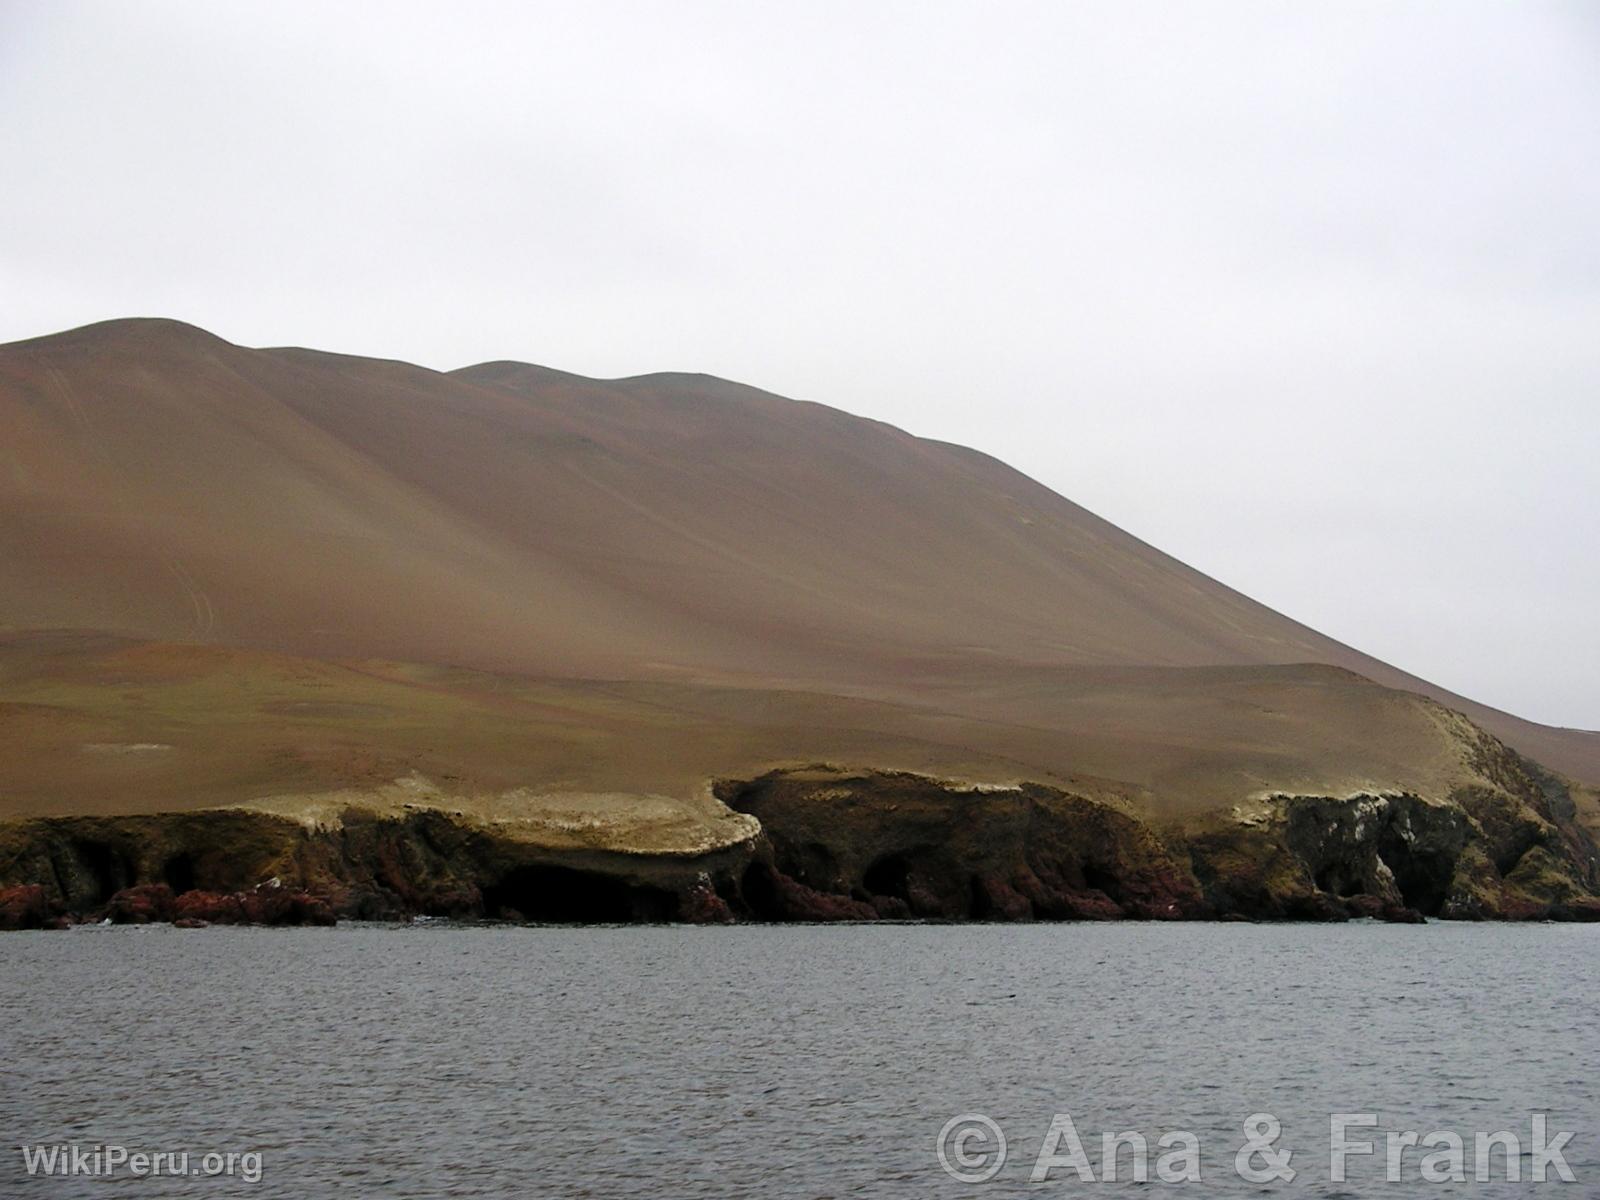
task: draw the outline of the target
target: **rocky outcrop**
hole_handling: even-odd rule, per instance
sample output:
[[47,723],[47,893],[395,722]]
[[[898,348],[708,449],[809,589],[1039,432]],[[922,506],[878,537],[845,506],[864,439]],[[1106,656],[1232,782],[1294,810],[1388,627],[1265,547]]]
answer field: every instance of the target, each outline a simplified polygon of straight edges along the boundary
[[221,893],[195,889],[175,897],[172,903],[173,922],[193,925],[226,924],[298,925],[330,925],[336,923],[337,915],[329,898],[301,889],[292,889],[269,883],[248,891]]
[[68,924],[68,919],[61,905],[53,898],[45,887],[35,883],[0,887],[0,930],[46,929],[63,928]]
[[120,890],[110,897],[105,909],[106,917],[115,924],[145,924],[161,921],[171,921],[174,917],[174,895],[170,886],[164,883],[138,885]]
[[430,808],[393,816],[351,807],[325,824],[310,825],[271,813],[242,809],[122,817],[44,818],[0,824],[0,886],[0,913],[0,928],[45,928],[73,919],[138,924],[167,920],[193,924],[328,924],[339,918],[390,920],[420,915],[561,922],[724,921],[733,915],[726,899],[753,849],[749,844],[689,855],[648,855],[553,849],[519,840],[492,826]]
[[339,918],[400,919],[418,915],[542,922],[1191,919],[1600,919],[1600,853],[1574,816],[1565,785],[1492,743],[1477,782],[1440,801],[1402,792],[1345,796],[1269,795],[1198,826],[1160,831],[1111,806],[1052,787],[971,785],[910,774],[813,767],[718,783],[715,796],[730,809],[754,818],[748,840],[683,853],[604,850],[530,842],[508,827],[434,808],[382,813],[353,807],[315,824],[249,808],[126,817],[46,818],[0,824],[0,928],[53,928],[74,920],[183,924],[329,924]]
[[1344,797],[1272,795],[1255,809],[1187,838],[1190,862],[1212,908],[1260,919],[1343,919],[1346,915],[1397,918],[1600,920],[1600,851],[1578,822],[1568,785],[1484,735],[1474,750],[1473,764],[1482,782],[1461,786],[1445,800],[1428,800],[1413,794],[1360,794]]
[[966,786],[903,773],[842,772],[820,769],[772,773],[750,782],[724,782],[716,791],[725,804],[758,818],[763,831],[751,863],[740,882],[738,901],[752,917],[769,920],[940,919],[1173,919],[1203,915],[1207,908],[1189,867],[1145,825],[1111,807],[1033,783],[1011,787]]
[[1221,814],[1207,827],[1159,832],[1112,807],[1032,783],[1009,788],[964,787],[912,775],[812,770],[776,773],[717,789],[725,804],[758,817],[764,830],[735,900],[755,919],[823,921],[899,918],[1009,920],[1227,918],[1332,921],[1366,918],[1413,924],[1428,918],[1591,920],[1599,909],[1594,844],[1572,822],[1562,783],[1499,749],[1494,786],[1465,789],[1446,801],[1431,802],[1414,795],[1271,796],[1249,813]]

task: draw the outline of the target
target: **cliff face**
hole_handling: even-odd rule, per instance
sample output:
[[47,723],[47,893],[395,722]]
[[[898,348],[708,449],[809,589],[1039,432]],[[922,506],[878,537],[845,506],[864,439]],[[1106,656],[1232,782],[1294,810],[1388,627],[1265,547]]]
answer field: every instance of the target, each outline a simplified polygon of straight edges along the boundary
[[319,923],[342,917],[393,920],[419,915],[553,922],[1177,919],[1600,919],[1600,850],[1574,819],[1565,787],[1502,750],[1506,788],[1471,788],[1442,803],[1411,795],[1271,796],[1204,832],[1159,831],[1108,805],[1041,785],[977,786],[900,773],[849,772],[820,766],[719,783],[716,795],[760,823],[745,838],[690,854],[553,848],[465,815],[432,809],[383,814],[350,807],[315,825],[260,811],[224,810],[133,817],[43,818],[0,826],[0,923],[13,928],[62,926],[72,920]]
[[335,918],[398,920],[418,915],[580,923],[679,920],[725,913],[710,884],[736,879],[753,848],[747,843],[696,854],[627,854],[551,848],[511,836],[461,815],[432,810],[384,815],[350,807],[318,826],[259,811],[225,810],[119,818],[46,818],[0,826],[0,880],[12,886],[0,895],[29,915],[15,924],[61,924],[61,919],[164,920],[185,918],[224,923],[314,923]]
[[729,805],[760,820],[763,836],[742,885],[742,903],[753,915],[766,919],[900,918],[1013,920],[1128,917],[1167,919],[1201,915],[1207,907],[1191,872],[1146,825],[1106,805],[1036,784],[1001,787],[951,784],[907,774],[848,773],[816,769],[770,774],[748,783],[723,783],[718,792]]

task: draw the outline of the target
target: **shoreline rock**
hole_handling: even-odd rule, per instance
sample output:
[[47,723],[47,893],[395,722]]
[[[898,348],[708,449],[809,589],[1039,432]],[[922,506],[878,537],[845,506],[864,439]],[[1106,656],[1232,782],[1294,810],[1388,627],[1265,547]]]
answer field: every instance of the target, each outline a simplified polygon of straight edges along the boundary
[[1524,776],[1525,790],[1467,791],[1443,804],[1408,795],[1273,796],[1245,819],[1194,831],[1156,829],[1110,806],[1043,785],[976,789],[912,774],[817,767],[716,784],[718,799],[760,823],[752,840],[699,854],[643,854],[551,849],[434,808],[386,816],[352,808],[331,825],[311,827],[279,815],[239,809],[121,817],[44,818],[0,823],[0,929],[63,928],[75,921],[181,925],[329,925],[340,919],[400,920],[418,916],[545,923],[1178,920],[1425,922],[1430,919],[1600,921],[1594,845],[1564,813],[1550,780]]

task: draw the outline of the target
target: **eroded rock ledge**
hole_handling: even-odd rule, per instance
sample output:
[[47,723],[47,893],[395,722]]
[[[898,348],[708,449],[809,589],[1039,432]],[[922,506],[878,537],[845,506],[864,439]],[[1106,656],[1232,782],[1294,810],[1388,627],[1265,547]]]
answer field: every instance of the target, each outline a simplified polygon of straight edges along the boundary
[[1209,909],[1193,874],[1146,826],[1108,806],[1042,786],[970,787],[899,773],[851,774],[815,770],[773,773],[751,782],[723,782],[716,792],[727,806],[756,816],[764,830],[739,888],[744,906],[759,920],[808,920],[905,918],[1018,920],[1128,917],[1170,919],[1205,915]]
[[264,810],[230,809],[142,816],[41,818],[0,824],[0,928],[54,928],[78,921],[293,924],[430,915],[546,922],[1176,919],[1226,918],[1343,920],[1351,917],[1600,920],[1600,851],[1576,823],[1560,782],[1528,765],[1503,765],[1505,779],[1436,802],[1403,793],[1329,797],[1272,795],[1200,829],[1160,831],[1108,805],[1041,785],[971,786],[902,773],[811,768],[716,784],[716,799],[760,822],[750,839],[705,851],[635,853],[543,846],[459,813],[432,808],[380,813],[352,806],[328,824],[308,824]]

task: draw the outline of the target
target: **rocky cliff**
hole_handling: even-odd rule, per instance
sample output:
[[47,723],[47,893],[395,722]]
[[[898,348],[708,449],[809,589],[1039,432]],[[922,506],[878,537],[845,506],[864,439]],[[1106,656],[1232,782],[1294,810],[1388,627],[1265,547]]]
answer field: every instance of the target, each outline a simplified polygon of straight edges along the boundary
[[1158,829],[1110,805],[1043,785],[974,785],[914,775],[812,767],[717,783],[715,793],[731,812],[754,817],[728,842],[678,852],[564,847],[468,815],[424,806],[386,814],[351,805],[316,823],[244,808],[135,816],[39,818],[0,824],[0,923],[10,928],[61,927],[75,920],[318,923],[344,918],[391,920],[421,915],[545,922],[1180,919],[1600,919],[1600,849],[1578,822],[1567,785],[1485,738],[1500,785],[1468,788],[1442,802],[1404,793],[1330,796],[1272,795],[1235,809],[1203,829]]

